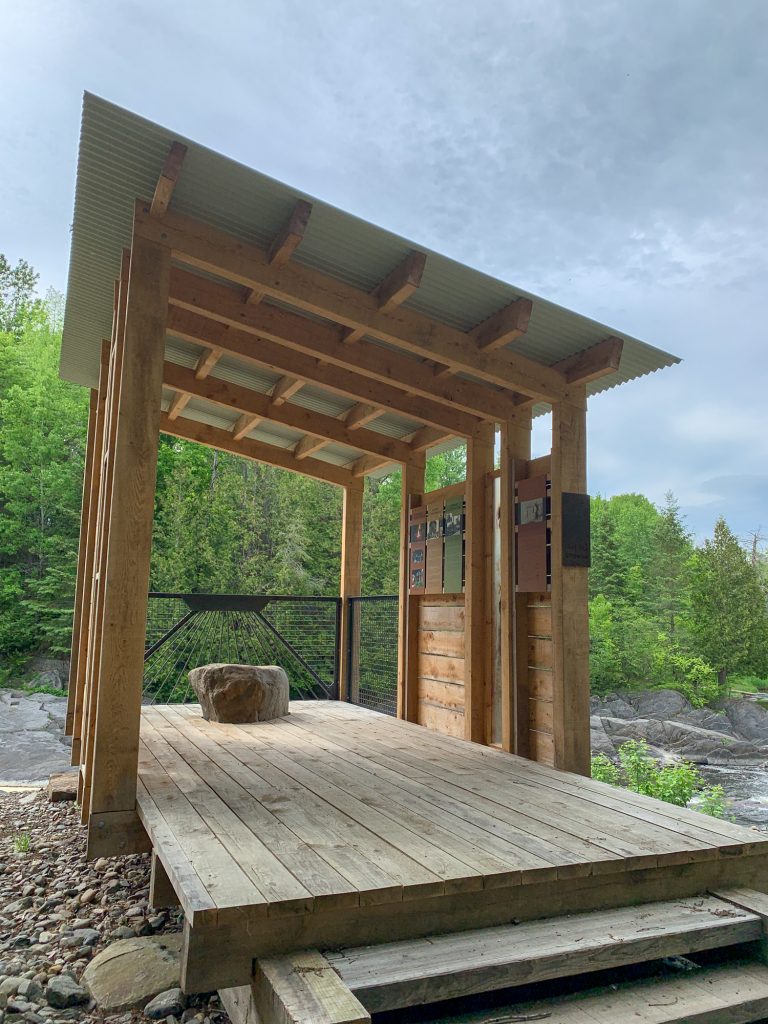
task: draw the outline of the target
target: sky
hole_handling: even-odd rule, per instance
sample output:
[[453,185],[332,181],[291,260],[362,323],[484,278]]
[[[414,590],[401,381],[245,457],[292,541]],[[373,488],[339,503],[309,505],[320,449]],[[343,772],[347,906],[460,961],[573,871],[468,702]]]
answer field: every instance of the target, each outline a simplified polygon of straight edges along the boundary
[[[391,0],[207,0],[173,4],[142,0],[0,0],[4,42],[0,74],[0,251],[13,261],[24,257],[40,272],[41,286],[65,290],[82,92],[87,89],[341,208],[683,357],[684,363],[591,399],[589,422],[589,485],[591,493],[641,492],[657,503],[672,489],[695,536],[705,536],[722,513],[743,541],[759,528],[768,538],[768,317],[768,1],[756,0]],[[533,432],[536,454],[549,449],[545,423]]]

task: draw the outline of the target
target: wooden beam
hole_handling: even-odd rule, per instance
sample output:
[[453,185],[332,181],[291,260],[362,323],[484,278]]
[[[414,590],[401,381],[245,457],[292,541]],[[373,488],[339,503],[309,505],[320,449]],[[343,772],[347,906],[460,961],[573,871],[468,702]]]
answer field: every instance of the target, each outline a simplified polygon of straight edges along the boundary
[[262,337],[257,344],[252,334],[226,326],[215,320],[172,306],[169,312],[169,330],[174,336],[200,344],[209,338],[228,353],[247,363],[268,368],[274,372],[288,373],[305,381],[320,385],[335,393],[357,400],[365,401],[464,436],[471,434],[481,421],[445,403],[408,395],[394,386],[342,367],[330,365],[322,359],[291,349]]
[[301,389],[304,385],[304,381],[284,374],[275,384],[271,392],[271,396],[272,404],[278,406],[283,404]]
[[[455,411],[461,410],[484,420],[515,417],[514,397],[496,387],[456,377],[443,381],[435,379],[419,361],[404,353],[364,341],[352,346],[339,345],[336,329],[330,325],[310,320],[298,313],[268,304],[255,307],[243,305],[232,288],[176,267],[172,274],[171,302],[174,306],[259,338],[258,346],[252,340],[246,349],[256,352],[267,338],[296,351],[369,377],[381,383],[394,384],[411,394],[446,403]],[[365,395],[360,393],[357,397],[364,401]],[[466,432],[457,427],[457,432]]]
[[400,547],[398,629],[397,717],[416,722],[418,707],[418,684],[416,659],[417,645],[419,598],[409,594],[409,517],[411,507],[419,504],[424,493],[425,479],[425,457],[422,453],[403,466],[401,488]]
[[[312,205],[304,200],[298,200],[285,224],[274,240],[268,252],[267,259],[270,265],[279,267],[288,262],[295,250],[302,241],[312,210]],[[251,289],[246,292],[246,301],[252,304],[257,304],[264,297],[264,292],[258,289]]]
[[[372,293],[378,301],[378,307],[381,312],[387,312],[397,307],[416,291],[420,285],[426,262],[426,254],[414,250],[390,272]],[[359,340],[365,332],[362,328],[344,328],[342,332],[342,341],[347,345]]]
[[380,406],[359,402],[352,406],[343,417],[344,422],[350,430],[355,430],[380,417],[384,411]]
[[118,417],[120,423],[115,437],[114,470],[105,581],[104,622],[98,678],[98,690],[89,830],[89,848],[103,840],[98,817],[116,812],[135,816],[140,721],[148,589],[161,396],[164,343],[171,250],[133,234]]
[[171,145],[158,180],[150,207],[150,214],[155,217],[162,217],[167,210],[178,180],[187,151],[187,147],[175,140]]
[[[356,699],[359,688],[359,615],[356,623],[350,623],[350,598],[360,596],[362,572],[362,542],[364,483],[363,479],[356,479],[354,483],[344,489],[342,522],[341,565],[340,585],[341,617],[339,675],[339,699]],[[358,642],[357,648],[350,641],[356,638]]]
[[423,451],[429,448],[452,439],[455,435],[445,432],[433,427],[422,427],[411,436],[409,443],[411,448],[415,451]]
[[236,283],[258,290],[311,313],[350,327],[362,329],[364,333],[421,357],[435,360],[511,391],[524,393],[538,399],[552,400],[564,396],[567,383],[559,372],[512,351],[496,352],[479,352],[474,341],[468,334],[402,306],[391,312],[381,312],[376,297],[312,268],[293,263],[277,268],[270,266],[269,255],[264,249],[246,243],[210,226],[169,211],[160,226],[148,216],[148,204],[138,200],[136,214],[149,237],[159,238],[162,230],[173,250],[174,257],[192,267],[223,276]]
[[191,397],[191,394],[182,392],[176,392],[172,400],[167,413],[169,419],[173,420],[177,418],[186,407]]
[[269,396],[212,376],[200,382],[190,370],[167,361],[164,368],[164,383],[169,387],[205,400],[228,409],[280,423],[326,441],[334,441],[385,458],[403,462],[413,455],[411,447],[404,442],[366,429],[352,431],[339,419],[290,403],[275,407]]
[[532,303],[530,299],[521,297],[501,309],[469,332],[479,351],[492,351],[500,348],[523,335],[527,331],[532,311]]
[[390,460],[380,458],[376,456],[368,455],[364,455],[359,458],[349,467],[354,477],[362,477],[376,470],[389,466],[393,471],[398,468],[398,464]]
[[235,441],[230,431],[204,424],[181,417],[173,422],[165,416],[161,416],[160,429],[162,433],[192,441],[210,447],[225,451],[340,486],[345,486],[353,481],[353,476],[349,470],[311,458],[297,461],[290,450],[246,438]]
[[370,1024],[371,1018],[366,1009],[352,993],[320,952],[316,950],[306,950],[279,957],[256,960],[251,987],[253,1019],[270,1024]]
[[485,701],[490,682],[487,671],[487,652],[491,634],[492,610],[487,599],[486,581],[490,578],[492,552],[489,548],[491,506],[488,497],[488,481],[494,467],[494,447],[495,429],[491,423],[484,428],[483,434],[470,440],[467,446],[465,570],[464,707],[465,739],[485,743]]
[[263,421],[263,417],[259,416],[254,416],[244,413],[239,418],[232,429],[232,436],[235,441],[240,441],[255,429]]
[[293,452],[296,459],[300,460],[312,455],[327,445],[328,441],[324,438],[311,435],[306,435],[298,441],[294,447]]
[[531,424],[527,428],[503,422],[500,433],[500,549],[499,553],[500,575],[500,678],[497,682],[501,689],[501,742],[503,749],[527,757],[529,722],[527,594],[516,594],[515,535],[515,481],[524,476],[531,452]]
[[577,383],[584,384],[617,371],[620,366],[624,340],[613,335],[595,345],[558,362],[554,365],[564,376],[569,384]]
[[554,767],[588,776],[590,772],[588,574],[587,568],[563,566],[563,537],[562,504],[564,492],[586,494],[586,395],[584,385],[572,401],[556,403],[553,407],[551,481],[551,594],[552,602]]
[[[82,495],[75,598],[74,603],[70,666],[70,678],[65,725],[65,735],[73,737],[76,719],[78,720],[77,761],[74,761],[74,741],[73,746],[73,763],[79,764],[79,728],[82,704],[82,688],[78,688],[77,679],[81,676],[80,661],[84,657],[90,608],[90,596],[92,565],[92,533],[91,524],[95,522],[96,511],[91,498],[94,485],[94,472],[98,472],[98,463],[100,452],[99,417],[104,414],[100,408],[100,395],[98,389],[91,389],[90,396]],[[108,355],[108,343],[103,341],[102,349],[100,380],[101,382],[105,359],[105,348]]]
[[221,349],[215,348],[205,348],[198,359],[195,368],[195,376],[199,379],[203,379],[207,377],[221,357],[222,353]]

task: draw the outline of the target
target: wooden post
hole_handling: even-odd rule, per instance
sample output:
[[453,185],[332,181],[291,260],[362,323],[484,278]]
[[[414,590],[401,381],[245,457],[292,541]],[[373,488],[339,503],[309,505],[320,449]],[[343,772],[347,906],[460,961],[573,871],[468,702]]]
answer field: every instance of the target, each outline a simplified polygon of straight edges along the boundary
[[411,505],[419,502],[424,492],[426,459],[423,452],[417,458],[403,465],[401,490],[400,563],[400,574],[398,622],[397,716],[410,721],[416,721],[418,705],[417,670],[418,598],[409,596],[409,517]]
[[490,681],[488,674],[489,661],[487,655],[492,633],[492,609],[488,600],[487,582],[491,509],[488,500],[488,478],[494,467],[495,426],[489,423],[480,427],[473,438],[467,440],[465,575],[465,695],[464,700],[465,738],[477,742],[485,742],[485,714],[486,694]]
[[529,412],[527,424],[501,422],[500,467],[500,614],[502,748],[522,756],[528,756],[529,709],[528,704],[528,665],[527,594],[518,595],[515,591],[515,483],[523,474],[531,453],[531,421]]
[[[339,675],[339,699],[349,699],[355,696],[353,682],[350,677],[350,598],[360,596],[362,567],[362,533],[364,482],[361,478],[344,487],[343,500],[340,595],[341,599],[341,615]],[[357,660],[353,655],[351,661],[355,665]]]
[[588,776],[590,772],[588,576],[586,567],[563,567],[562,498],[563,492],[586,493],[586,397],[585,386],[573,386],[569,399],[553,404],[553,439],[551,469],[551,530],[553,671],[554,767]]
[[134,852],[141,847],[141,832],[135,810],[144,650],[163,366],[170,269],[170,248],[134,234],[131,257],[113,475],[105,585],[102,643],[98,677],[88,854]]

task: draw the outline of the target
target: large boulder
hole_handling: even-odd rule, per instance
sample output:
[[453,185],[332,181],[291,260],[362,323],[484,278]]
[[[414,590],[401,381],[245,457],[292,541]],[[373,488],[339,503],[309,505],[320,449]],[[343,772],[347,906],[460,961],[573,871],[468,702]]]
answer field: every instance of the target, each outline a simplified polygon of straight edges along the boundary
[[257,666],[230,664],[210,664],[192,670],[189,674],[189,680],[200,702],[204,719],[209,721],[228,723],[246,723],[271,720],[289,715],[289,682],[285,671],[278,666]]
[[723,705],[723,710],[737,733],[747,739],[759,745],[768,745],[768,713],[761,705],[756,702],[744,699],[733,699],[726,701]]
[[171,933],[155,936],[140,937],[113,942],[103,950],[88,964],[81,979],[102,1012],[113,1013],[133,1009],[142,1009],[159,994],[178,987],[180,983],[180,954],[182,942],[182,933]]
[[631,692],[633,691],[625,691],[620,695],[634,708],[640,717],[667,720],[692,710],[692,705],[682,694],[674,690],[665,689]]
[[596,755],[600,754],[613,759],[616,755],[615,747],[607,733],[602,720],[597,714],[590,717],[590,741],[592,754]]

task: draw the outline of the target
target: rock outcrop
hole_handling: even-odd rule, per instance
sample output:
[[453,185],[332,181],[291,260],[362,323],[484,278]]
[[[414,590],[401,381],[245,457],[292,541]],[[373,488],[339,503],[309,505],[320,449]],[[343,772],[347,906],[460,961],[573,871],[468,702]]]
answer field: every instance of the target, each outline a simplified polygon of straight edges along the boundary
[[671,690],[648,690],[644,691],[625,691],[602,698],[591,698],[591,732],[593,753],[614,757],[619,746],[630,740],[645,741],[654,756],[661,757],[672,754],[700,764],[721,765],[744,764],[759,765],[768,760],[768,712],[756,702],[741,699],[725,701],[720,708],[695,709],[682,694]]
[[289,682],[285,671],[277,666],[256,666],[229,664],[211,664],[191,670],[189,680],[200,702],[204,719],[209,721],[228,723],[246,723],[271,720],[289,715]]

